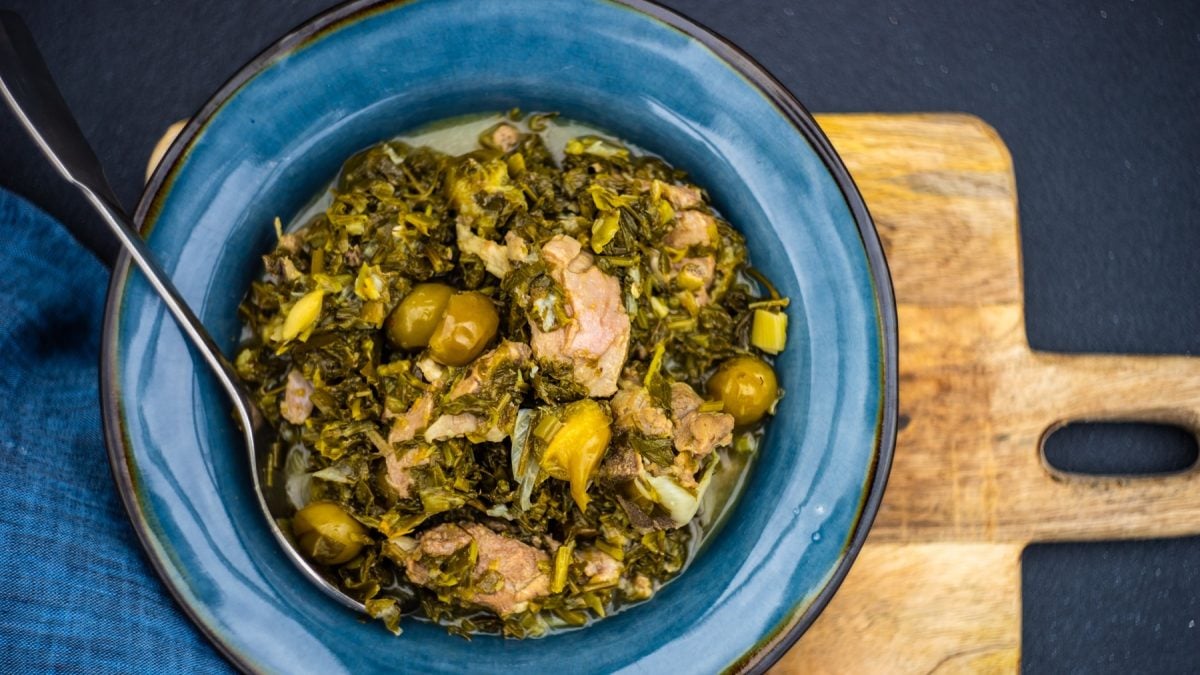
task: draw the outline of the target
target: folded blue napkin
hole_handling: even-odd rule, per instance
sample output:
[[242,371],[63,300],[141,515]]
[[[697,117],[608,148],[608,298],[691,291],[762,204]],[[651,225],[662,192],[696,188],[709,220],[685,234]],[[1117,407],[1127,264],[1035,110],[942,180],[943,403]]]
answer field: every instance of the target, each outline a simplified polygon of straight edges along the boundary
[[226,672],[232,669],[193,626],[154,573],[129,522],[113,482],[102,437],[98,382],[98,351],[108,271],[45,214],[19,197],[0,190],[0,397],[0,591],[0,673],[83,672]]

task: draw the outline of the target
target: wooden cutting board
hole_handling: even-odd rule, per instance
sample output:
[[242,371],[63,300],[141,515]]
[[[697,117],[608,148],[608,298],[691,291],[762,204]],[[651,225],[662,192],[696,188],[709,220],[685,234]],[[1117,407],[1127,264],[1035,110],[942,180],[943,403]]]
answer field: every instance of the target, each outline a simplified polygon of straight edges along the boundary
[[1045,462],[1041,444],[1049,433],[1066,422],[1086,420],[1148,421],[1179,425],[1195,434],[1200,428],[1200,358],[1056,354],[1031,351],[1025,333],[1015,180],[1010,155],[994,129],[969,115],[863,115],[818,115],[818,120],[854,177],[876,222],[893,276],[899,314],[900,428],[889,484],[872,532],[840,591],[811,628],[775,668],[776,673],[850,673],[1015,672],[1020,662],[1020,557],[1030,542],[1161,537],[1200,534],[1200,471],[1165,476],[1129,478],[1069,475],[1053,470]]
[[[956,114],[840,114],[817,116],[865,197],[885,248],[898,300],[900,357],[900,430],[888,488],[870,536],[838,594],[812,627],[774,669],[776,673],[842,673],[1015,672],[1020,662],[1020,556],[1030,542],[1165,537],[1200,533],[1200,471],[1166,476],[1135,478],[1064,475],[1048,467],[1042,453],[1043,439],[1068,421],[1097,420],[1155,421],[1200,431],[1200,358],[1053,354],[1030,350],[1025,334],[1015,182],[1010,154],[996,132],[975,116]],[[169,129],[150,161],[153,168],[183,123]]]

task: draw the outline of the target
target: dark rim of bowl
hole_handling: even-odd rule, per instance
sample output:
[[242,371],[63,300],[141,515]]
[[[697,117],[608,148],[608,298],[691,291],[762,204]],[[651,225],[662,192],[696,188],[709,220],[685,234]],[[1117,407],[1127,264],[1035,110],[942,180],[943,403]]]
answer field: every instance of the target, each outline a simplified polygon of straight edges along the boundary
[[[772,74],[739,47],[707,27],[651,0],[600,0],[645,14],[700,42],[766,96],[812,146],[835,179],[856,222],[868,262],[880,319],[883,400],[877,424],[875,457],[855,528],[832,575],[798,618],[794,615],[775,627],[735,663],[729,664],[728,671],[762,673],[779,659],[813,623],[840,586],[863,545],[881,503],[890,470],[897,431],[898,401],[898,337],[895,299],[889,270],[872,218],[850,174],[811,114]],[[361,19],[378,10],[405,4],[409,0],[353,0],[329,9],[294,28],[243,66],[192,116],[155,169],[140,198],[133,219],[145,237],[153,227],[146,227],[174,178],[179,160],[186,154],[196,136],[233,95],[275,59],[300,48],[344,23]],[[101,349],[101,392],[104,435],[114,479],[126,510],[144,550],[153,552],[154,542],[130,467],[130,444],[124,424],[117,374],[117,339],[122,295],[132,265],[128,253],[122,252],[113,269],[106,300]],[[159,557],[148,555],[153,568],[188,617],[229,661],[246,672],[255,669],[254,661],[228,645],[215,627],[209,626],[169,581],[170,576]]]

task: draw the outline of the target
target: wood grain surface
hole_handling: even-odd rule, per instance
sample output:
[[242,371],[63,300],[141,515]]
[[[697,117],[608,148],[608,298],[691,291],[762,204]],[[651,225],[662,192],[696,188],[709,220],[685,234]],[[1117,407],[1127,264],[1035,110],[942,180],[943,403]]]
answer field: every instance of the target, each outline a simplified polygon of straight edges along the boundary
[[1200,428],[1200,358],[1055,354],[1031,351],[1025,333],[1015,179],[1010,155],[996,132],[976,117],[965,115],[818,115],[818,119],[855,178],[876,222],[889,261],[899,306],[900,430],[888,488],[869,540],[832,603],[774,670],[778,673],[846,673],[1015,672],[1020,664],[1020,554],[1033,541],[1143,538],[1200,534],[1200,471],[1137,478],[1066,475],[1047,466],[1042,448],[1045,437],[1064,422],[1091,420],[1153,421],[1179,425],[1195,434]]
[[[997,133],[977,117],[959,114],[840,114],[816,116],[856,180],[875,220],[889,263],[899,304],[900,430],[888,487],[872,532],[839,592],[813,626],[773,669],[777,673],[1012,673],[1020,667],[1020,555],[1028,542],[1161,537],[1200,534],[1200,471],[1138,478],[1066,475],[1046,464],[1041,445],[1051,431],[1069,421],[1114,420],[1164,422],[1200,432],[1200,358],[1054,354],[1031,351],[1025,333],[1016,190],[1011,157]],[[152,169],[182,125],[174,125],[154,152]]]

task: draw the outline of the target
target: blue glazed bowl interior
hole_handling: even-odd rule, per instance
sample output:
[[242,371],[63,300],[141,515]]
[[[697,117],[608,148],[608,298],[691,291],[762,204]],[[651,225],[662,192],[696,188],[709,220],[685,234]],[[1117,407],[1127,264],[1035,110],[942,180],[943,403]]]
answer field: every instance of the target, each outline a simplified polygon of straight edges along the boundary
[[874,279],[858,225],[829,167],[786,115],[756,86],[704,44],[645,12],[604,1],[424,0],[357,11],[341,9],[315,35],[291,36],[207,109],[160,171],[140,209],[151,246],[227,353],[232,354],[240,328],[236,308],[274,240],[272,221],[277,215],[286,222],[332,178],[345,158],[366,146],[429,122],[469,113],[504,110],[551,111],[603,128],[668,159],[709,190],[718,208],[746,235],[752,259],[791,298],[789,346],[776,365],[786,391],[739,504],[692,565],[653,599],[582,630],[524,642],[481,636],[468,642],[427,623],[408,621],[400,639],[332,602],[304,580],[277,548],[254,503],[245,453],[223,394],[139,274],[118,274],[114,280],[106,391],[119,431],[112,450],[119,480],[125,475],[127,503],[154,562],[177,597],[227,656],[248,669],[323,672],[390,670],[493,672],[500,668],[525,670],[707,672],[749,662],[794,624],[835,575],[856,530],[874,475],[884,402],[883,322]]

